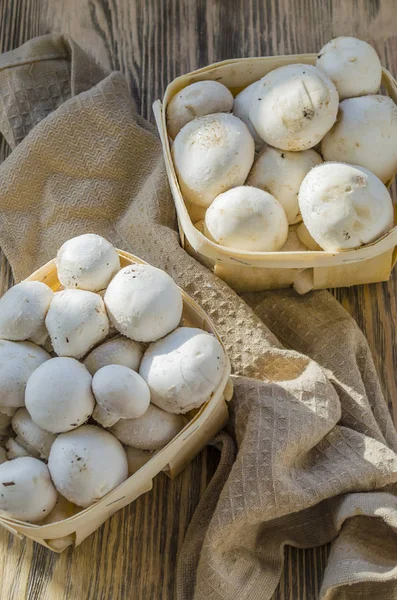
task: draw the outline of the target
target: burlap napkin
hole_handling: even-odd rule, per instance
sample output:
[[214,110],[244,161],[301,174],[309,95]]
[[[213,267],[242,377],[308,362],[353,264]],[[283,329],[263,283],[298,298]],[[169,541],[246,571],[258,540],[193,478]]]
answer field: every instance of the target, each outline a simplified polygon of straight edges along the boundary
[[225,342],[237,378],[231,409],[230,435],[222,432],[215,441],[222,449],[219,467],[190,525],[180,558],[177,576],[177,595],[180,600],[197,599],[265,600],[271,598],[279,580],[285,544],[308,547],[334,541],[321,591],[321,599],[397,599],[397,437],[381,392],[366,341],[353,320],[326,291],[299,297],[293,292],[254,294],[241,298],[179,248],[175,217],[158,140],[151,127],[136,116],[124,77],[117,72],[105,77],[70,39],[48,35],[0,57],[1,130],[13,150],[0,168],[0,244],[9,259],[17,281],[55,255],[58,247],[70,237],[90,230],[106,236],[119,246],[166,270],[207,311]]

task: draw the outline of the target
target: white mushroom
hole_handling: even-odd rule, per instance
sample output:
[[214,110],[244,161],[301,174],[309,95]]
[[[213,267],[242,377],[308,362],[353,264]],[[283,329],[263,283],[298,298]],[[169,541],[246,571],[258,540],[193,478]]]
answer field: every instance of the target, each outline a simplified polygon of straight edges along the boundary
[[289,227],[288,236],[286,241],[280,251],[285,252],[307,251],[308,247],[304,244],[298,235],[297,231],[299,226],[294,225]]
[[361,166],[370,170],[385,183],[394,176],[397,170],[397,106],[390,97],[379,95],[373,95],[347,99],[340,103],[338,118],[334,126],[324,138],[321,145],[321,152],[325,161],[341,161]]
[[208,114],[230,112],[233,106],[233,96],[226,86],[216,81],[209,80],[192,83],[175,94],[167,106],[167,127],[169,135],[173,138],[177,135],[181,128],[194,119]]
[[[212,335],[200,329],[185,327],[181,327],[157,342],[150,345],[143,357],[140,367],[140,373],[147,383],[151,393],[151,402],[157,405],[161,409],[174,413],[185,413],[192,409],[197,408],[207,401],[220,383],[225,372],[226,364],[226,358],[220,342]],[[137,444],[129,444],[140,448]]]
[[99,295],[92,292],[77,289],[57,292],[52,301],[46,319],[46,324],[55,353],[59,356],[66,356],[76,358],[81,358],[95,345],[107,335],[109,330],[109,324],[103,300]]
[[311,170],[302,183],[299,194],[299,203],[304,222],[313,239],[326,251],[339,251],[357,247],[374,241],[390,230],[393,225],[393,206],[389,192],[382,182],[372,173],[363,167],[338,163],[324,163]]
[[176,137],[172,147],[172,154],[182,194],[188,201],[205,207],[209,206],[217,195],[233,187],[242,185],[245,181],[253,162],[255,153],[254,142],[244,122],[230,114],[219,113],[196,119],[183,127]]
[[351,37],[337,37],[329,42],[321,49],[317,58],[316,66],[324,71],[334,83],[336,87],[341,101],[342,99],[377,93],[381,84],[382,70],[381,64],[378,56],[373,47],[364,41]]
[[58,279],[65,288],[77,288],[94,292],[104,289],[120,268],[120,260],[117,251],[112,244],[102,237],[92,233],[78,236],[68,240],[62,245],[57,254],[57,265]]
[[45,518],[55,506],[57,495],[56,491],[51,481],[47,466],[38,459],[30,457],[23,457],[0,464],[0,511],[4,511],[7,517],[29,522],[36,523]]
[[125,445],[144,450],[152,451],[161,449],[171,441],[183,428],[185,424],[185,418],[181,415],[173,414],[165,411],[150,403],[148,410],[139,419],[126,419],[120,420],[110,429],[111,433]]
[[307,229],[306,225],[302,221],[297,228],[296,232],[300,242],[310,250],[315,251],[322,251],[322,249],[312,237]]
[[59,493],[77,506],[88,507],[100,499],[128,478],[128,466],[126,454],[122,445],[112,434],[98,427],[90,425],[85,425],[73,431],[59,435],[52,446],[49,458],[48,465],[52,479]]
[[6,451],[7,460],[11,460],[22,457],[31,457],[38,458],[38,455],[34,456],[31,452],[22,445],[14,438],[9,438],[4,444]]
[[16,342],[0,340],[0,412],[13,416],[16,408],[24,406],[25,402],[24,397],[27,380],[37,367],[51,358],[49,354],[39,347],[30,342]]
[[52,290],[46,285],[39,281],[24,281],[10,288],[2,297],[0,301],[0,338],[15,341],[20,341],[32,339],[32,341],[43,341],[43,331],[46,315],[53,296]]
[[251,104],[251,96],[255,93],[255,89],[260,82],[259,81],[255,81],[244,89],[234,98],[233,109],[233,114],[240,119],[246,124],[251,135],[255,143],[256,150],[259,151],[264,143],[256,131],[250,119],[249,115]]
[[95,403],[91,388],[92,377],[84,366],[73,358],[61,357],[56,357],[39,367],[28,380],[25,393],[26,407],[32,419],[36,424],[47,432],[56,433],[65,432],[76,428],[85,423],[92,413]]
[[154,341],[165,335],[177,327],[181,319],[183,306],[181,291],[171,277],[166,272],[149,265],[134,264],[123,268],[113,279],[105,292],[105,303],[110,319],[119,332],[132,339],[143,342]]
[[[59,494],[58,494],[56,503],[50,514],[41,521],[41,525],[47,525],[59,522],[69,518],[78,513],[81,509]],[[70,546],[74,544],[75,536],[73,533],[59,538],[48,540],[50,547],[57,552],[61,552]]]
[[0,448],[0,465],[2,464],[8,460],[7,455],[5,448],[1,447]]
[[315,151],[311,149],[300,152],[289,152],[280,150],[266,145],[259,154],[254,163],[247,180],[247,184],[261,189],[273,195],[284,208],[289,224],[293,224],[301,220],[299,211],[298,196],[300,186],[304,178],[311,168],[323,162],[321,156]]
[[137,418],[143,415],[149,407],[150,399],[150,391],[144,379],[137,373],[131,369],[125,366],[112,364],[103,367],[97,371],[93,377],[92,384],[93,393],[97,403],[93,413],[93,418],[99,423],[105,427],[109,427],[113,425],[120,419],[132,419]]
[[106,365],[122,365],[138,372],[138,370],[142,355],[142,350],[140,344],[136,341],[121,336],[109,340],[96,347],[88,354],[84,360],[84,364],[92,376],[99,370]]
[[34,422],[26,408],[20,408],[12,418],[12,426],[14,431],[17,435],[16,441],[26,449],[31,451],[31,455],[35,456],[32,450],[42,459],[48,459],[50,449],[56,437],[55,435],[44,430]]
[[133,475],[136,472],[150,460],[154,456],[155,452],[151,451],[144,450],[127,446],[126,445],[125,450],[127,456],[128,466],[128,470],[129,476]]
[[284,209],[274,196],[260,189],[249,186],[240,186],[227,191],[218,196],[207,210],[205,217],[205,231],[207,236],[220,245],[240,250],[263,252],[280,250],[287,238],[288,230],[288,223]]
[[314,147],[323,137],[335,122],[338,108],[338,94],[334,85],[325,73],[313,66],[301,64],[291,64],[279,68],[269,73],[260,80],[260,85],[255,89],[256,93],[252,97],[250,113],[250,118],[255,129],[262,139],[269,144],[284,150],[299,151]]

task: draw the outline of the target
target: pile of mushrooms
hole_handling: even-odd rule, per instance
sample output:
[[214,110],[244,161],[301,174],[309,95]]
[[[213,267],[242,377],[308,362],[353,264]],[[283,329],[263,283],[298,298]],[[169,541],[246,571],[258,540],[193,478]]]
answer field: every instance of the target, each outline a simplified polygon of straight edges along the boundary
[[226,360],[221,344],[214,336],[202,330],[181,325],[183,305],[181,290],[167,273],[149,265],[134,264],[121,268],[118,252],[106,239],[94,234],[85,234],[67,241],[59,250],[56,261],[60,290],[55,293],[41,281],[26,281],[13,286],[0,300],[0,514],[31,523],[59,521],[95,503],[137,471],[178,434],[188,421],[187,413],[205,403],[217,388],[225,372]]
[[190,84],[176,94],[167,105],[167,125],[172,144],[171,151],[181,191],[195,227],[213,242],[227,248],[250,252],[302,251],[311,250],[338,252],[355,248],[375,241],[387,233],[394,225],[392,200],[386,186],[397,172],[397,107],[391,98],[379,94],[382,74],[381,63],[374,49],[366,42],[350,37],[339,37],[326,44],[318,54],[316,65],[290,64],[273,70],[238,93],[232,102],[230,91],[219,81],[202,81]]

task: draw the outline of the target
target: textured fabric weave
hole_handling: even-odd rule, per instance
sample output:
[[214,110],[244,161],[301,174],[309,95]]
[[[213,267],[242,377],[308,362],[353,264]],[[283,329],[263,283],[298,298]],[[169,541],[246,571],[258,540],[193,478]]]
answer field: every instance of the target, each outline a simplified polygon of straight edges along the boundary
[[333,541],[320,595],[324,600],[352,598],[393,600],[397,599],[397,437],[380,388],[367,343],[353,320],[327,292],[317,292],[299,298],[292,290],[239,296],[182,250],[179,244],[174,210],[158,140],[151,127],[136,115],[125,79],[119,72],[106,76],[70,39],[52,35],[30,41],[19,49],[0,57],[0,129],[13,151],[0,167],[0,244],[9,259],[17,281],[54,256],[59,246],[68,238],[88,231],[102,234],[118,246],[167,271],[209,314],[225,343],[236,376],[229,431],[220,434],[215,441],[221,451],[219,467],[189,527],[178,565],[176,596],[181,600],[270,600],[280,579],[285,544],[308,548]]

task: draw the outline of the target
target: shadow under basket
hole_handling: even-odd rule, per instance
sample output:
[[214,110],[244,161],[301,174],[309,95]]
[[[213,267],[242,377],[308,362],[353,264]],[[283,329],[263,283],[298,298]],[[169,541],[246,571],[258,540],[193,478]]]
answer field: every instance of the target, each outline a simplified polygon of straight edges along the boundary
[[[60,552],[72,545],[77,546],[116,512],[132,502],[141,495],[151,490],[153,478],[163,470],[169,477],[174,478],[203,448],[227,422],[228,416],[227,401],[231,399],[233,387],[230,377],[230,362],[226,359],[227,365],[221,382],[206,403],[199,409],[188,414],[189,420],[182,431],[166,446],[155,454],[146,464],[119,486],[93,505],[61,521],[44,525],[28,523],[9,518],[3,512],[0,517],[0,525],[19,537],[25,536],[56,552]],[[182,325],[200,328],[216,336],[226,353],[225,349],[212,323],[205,313],[182,289],[183,307]],[[27,281],[36,280],[46,283],[54,292],[61,288],[54,259],[28,277]],[[118,251],[122,268],[133,263],[146,264],[144,261],[126,252]]]
[[[238,292],[284,288],[293,285],[298,293],[305,293],[313,289],[348,286],[388,280],[397,257],[397,216],[392,230],[377,241],[356,249],[337,253],[321,251],[267,252],[246,252],[220,246],[207,238],[193,224],[203,218],[204,209],[187,205],[182,196],[171,155],[172,140],[168,136],[166,122],[167,107],[170,101],[180,90],[193,83],[205,80],[215,80],[227,86],[234,96],[247,86],[275,69],[286,65],[299,63],[315,65],[317,54],[298,55],[236,59],[216,63],[177,78],[168,85],[162,103],[159,99],[152,105],[162,145],[168,178],[176,208],[180,237],[183,248],[196,259],[211,269]],[[382,68],[382,85],[387,94],[397,103],[397,82],[389,72]]]

